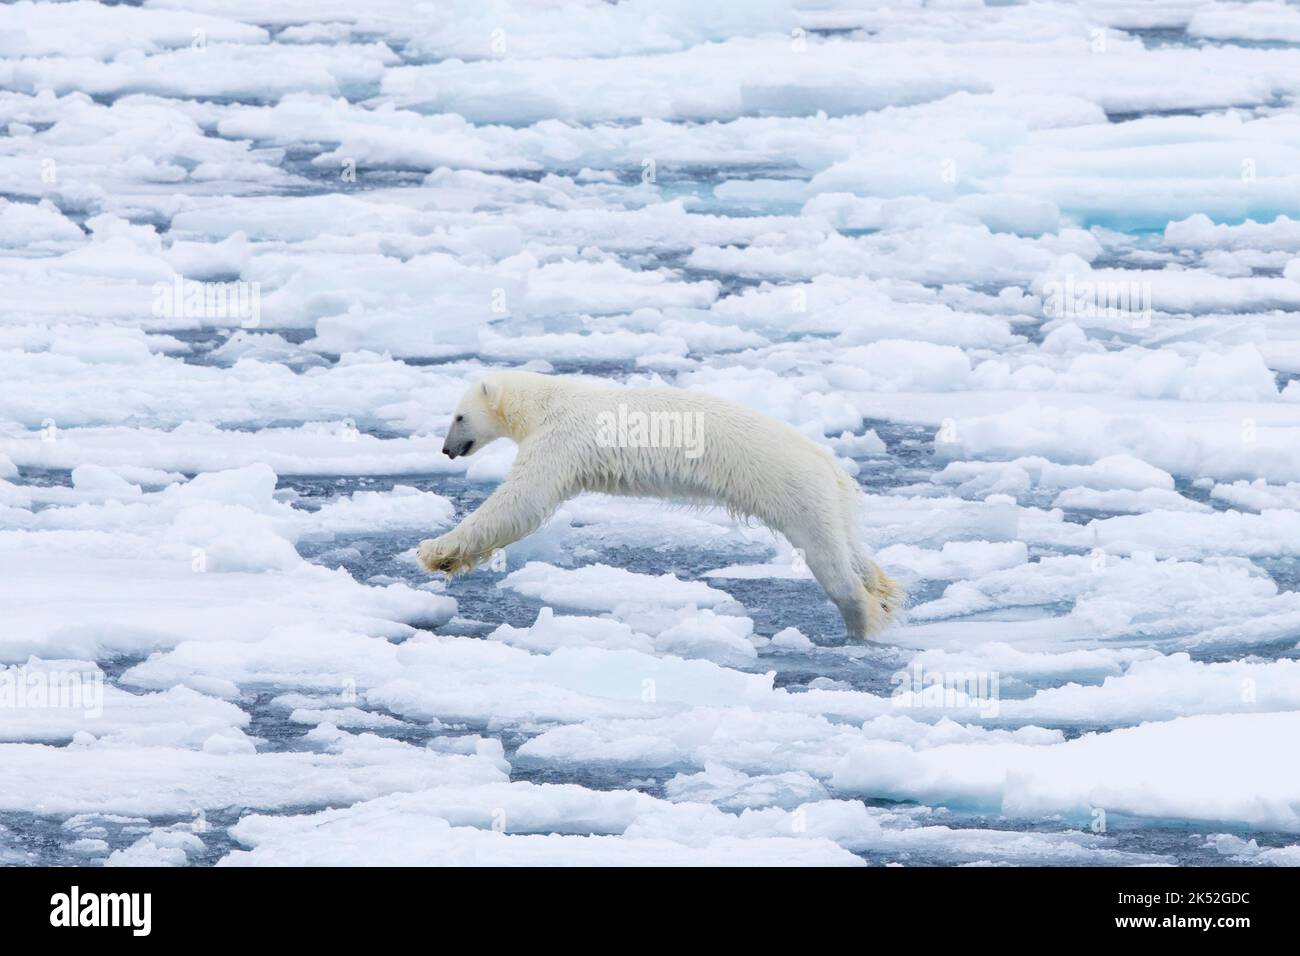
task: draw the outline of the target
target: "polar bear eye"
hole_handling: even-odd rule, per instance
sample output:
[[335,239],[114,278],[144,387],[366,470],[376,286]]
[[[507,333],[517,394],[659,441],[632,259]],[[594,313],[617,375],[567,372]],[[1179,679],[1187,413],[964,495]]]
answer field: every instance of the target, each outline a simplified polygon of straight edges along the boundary
[[455,418],[455,422],[459,423],[463,421],[464,417],[463,415],[457,415]]

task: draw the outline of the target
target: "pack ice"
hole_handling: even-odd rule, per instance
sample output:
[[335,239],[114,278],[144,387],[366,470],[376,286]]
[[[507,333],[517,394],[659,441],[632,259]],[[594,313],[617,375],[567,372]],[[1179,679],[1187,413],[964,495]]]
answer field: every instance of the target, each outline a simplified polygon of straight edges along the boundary
[[[0,9],[0,863],[32,864],[1288,864],[1300,855],[1300,322],[1300,11],[1272,2],[854,3],[850,0],[460,2],[434,15],[406,1],[145,0],[141,5],[20,2]],[[824,444],[865,489],[865,533],[880,561],[914,596],[908,619],[871,646],[845,643],[839,619],[788,542],[718,511],[586,495],[478,572],[450,583],[428,579],[413,549],[472,510],[511,466],[510,446],[452,463],[439,451],[456,399],[484,369],[503,366],[707,391],[762,410]]]

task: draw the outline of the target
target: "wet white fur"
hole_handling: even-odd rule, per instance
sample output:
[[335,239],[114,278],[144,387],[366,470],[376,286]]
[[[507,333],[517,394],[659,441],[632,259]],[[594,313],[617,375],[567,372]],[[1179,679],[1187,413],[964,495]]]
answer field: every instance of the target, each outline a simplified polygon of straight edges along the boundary
[[[503,483],[450,533],[420,543],[419,558],[430,571],[463,572],[539,528],[566,499],[585,491],[722,505],[738,516],[753,517],[785,535],[841,612],[850,636],[863,639],[883,628],[904,597],[898,588],[868,556],[859,537],[860,490],[825,450],[789,426],[740,405],[705,394],[678,389],[608,387],[557,377],[514,371],[497,373],[466,391],[446,440],[454,448],[473,439],[471,453],[503,436],[519,444],[517,459]],[[631,411],[696,415],[701,431],[697,447],[611,447],[602,436],[600,413],[617,414],[620,405]]]

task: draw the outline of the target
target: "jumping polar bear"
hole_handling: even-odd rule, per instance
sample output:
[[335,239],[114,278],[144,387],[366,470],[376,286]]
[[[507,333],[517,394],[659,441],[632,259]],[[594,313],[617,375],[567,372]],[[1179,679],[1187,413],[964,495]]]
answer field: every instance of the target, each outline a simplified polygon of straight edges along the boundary
[[754,517],[785,536],[802,553],[811,572],[842,613],[850,638],[864,639],[884,628],[904,597],[899,587],[868,557],[858,535],[859,488],[825,450],[794,429],[747,408],[710,395],[676,389],[608,387],[527,372],[497,372],[469,389],[458,405],[442,451],[452,459],[474,453],[501,436],[518,443],[518,456],[503,483],[452,531],[419,544],[418,557],[428,570],[450,574],[466,571],[504,547],[537,530],[563,502],[581,492],[668,498],[692,503],[722,505],[738,517]]

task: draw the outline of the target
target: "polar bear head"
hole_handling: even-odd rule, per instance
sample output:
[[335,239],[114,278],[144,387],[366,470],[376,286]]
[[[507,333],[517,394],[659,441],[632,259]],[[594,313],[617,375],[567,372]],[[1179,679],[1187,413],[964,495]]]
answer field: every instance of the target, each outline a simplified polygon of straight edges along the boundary
[[501,407],[502,387],[499,382],[489,379],[474,385],[468,389],[456,407],[442,450],[451,459],[472,454],[493,441],[510,433],[503,416]]

